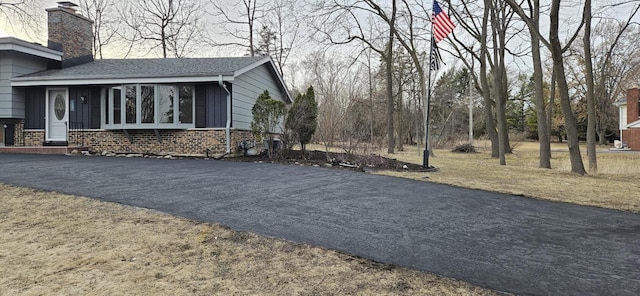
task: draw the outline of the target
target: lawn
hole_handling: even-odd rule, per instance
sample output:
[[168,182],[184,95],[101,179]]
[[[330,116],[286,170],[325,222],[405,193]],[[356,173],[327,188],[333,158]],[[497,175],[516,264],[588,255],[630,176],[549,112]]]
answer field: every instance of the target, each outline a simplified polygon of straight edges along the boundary
[[[552,169],[542,169],[538,167],[538,143],[530,142],[516,143],[513,154],[507,155],[507,166],[500,166],[497,159],[490,158],[490,150],[487,142],[479,141],[475,143],[480,153],[466,154],[454,153],[449,150],[439,149],[434,150],[435,157],[430,158],[430,164],[438,168],[438,172],[428,173],[394,172],[390,171],[378,172],[381,174],[454,185],[469,188],[479,189],[525,196],[535,198],[635,212],[640,212],[640,152],[610,152],[606,146],[597,146],[598,172],[584,176],[571,173],[568,150],[566,144],[554,143],[552,147]],[[385,156],[412,163],[422,163],[422,154],[413,146],[391,155],[379,152]],[[583,145],[582,150],[585,166],[587,168],[586,149]]]
[[199,223],[149,210],[98,201],[87,198],[14,187],[0,184],[0,281],[0,295],[257,295],[494,295],[491,291],[469,285],[463,282],[413,270],[376,263],[330,250],[231,230],[219,225]]

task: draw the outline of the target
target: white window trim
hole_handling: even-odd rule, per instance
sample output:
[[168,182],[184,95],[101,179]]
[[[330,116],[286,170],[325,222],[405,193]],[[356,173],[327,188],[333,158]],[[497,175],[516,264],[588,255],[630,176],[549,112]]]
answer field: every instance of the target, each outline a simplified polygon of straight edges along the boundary
[[[195,128],[196,102],[196,88],[194,84],[186,84],[182,85],[176,84],[152,84],[145,83],[141,84],[131,84],[115,85],[106,89],[106,94],[103,98],[101,104],[101,110],[107,111],[110,116],[108,124],[105,117],[103,112],[101,123],[101,129],[105,130],[122,129],[188,129]],[[172,86],[174,89],[174,96],[173,101],[174,123],[158,123],[160,116],[158,115],[159,109],[158,107],[159,101],[157,85]],[[142,116],[141,113],[142,99],[141,86],[154,86],[154,123],[141,123]],[[180,91],[179,87],[185,85],[191,86],[192,90],[192,116],[191,123],[181,123],[179,110],[180,106]],[[126,86],[136,86],[136,123],[126,123]],[[121,87],[121,95],[120,99],[121,105],[121,119],[119,124],[114,124],[113,111],[113,89]]]

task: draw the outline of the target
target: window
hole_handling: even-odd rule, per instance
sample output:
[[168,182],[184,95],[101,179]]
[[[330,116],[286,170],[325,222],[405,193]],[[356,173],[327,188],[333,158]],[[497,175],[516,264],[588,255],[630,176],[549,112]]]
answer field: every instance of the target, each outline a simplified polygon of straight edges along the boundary
[[137,101],[137,86],[126,86],[125,89],[125,119],[126,123],[137,123],[136,117]]
[[141,109],[142,123],[154,123],[155,112],[154,91],[154,86],[141,86]]
[[[143,84],[115,86],[108,89],[108,95],[105,99],[105,113],[112,116],[106,116],[103,124],[105,128],[124,129],[167,128],[188,128],[193,127],[194,119],[195,87],[191,85],[173,85],[159,84],[155,85]],[[113,122],[109,122],[110,117]]]
[[180,86],[179,99],[179,111],[180,117],[179,119],[180,123],[189,123],[189,124],[193,123],[193,102],[194,104],[193,95],[194,91],[192,86]]
[[121,107],[122,101],[121,103],[122,95],[122,89],[119,87],[113,89],[112,101],[113,103],[113,123],[116,124],[121,124]]
[[174,102],[174,90],[175,90],[173,86],[159,85],[157,86],[158,94],[158,107],[159,123],[173,123],[174,114],[174,110],[173,106]]

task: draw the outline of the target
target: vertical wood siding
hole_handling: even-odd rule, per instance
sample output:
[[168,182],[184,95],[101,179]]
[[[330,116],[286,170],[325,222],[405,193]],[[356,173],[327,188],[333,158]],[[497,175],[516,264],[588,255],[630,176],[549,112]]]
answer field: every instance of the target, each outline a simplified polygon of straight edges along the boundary
[[[222,128],[226,127],[226,91],[216,83],[211,83],[209,84],[201,84],[196,86],[196,128]],[[227,88],[231,91],[231,85],[227,84]]]
[[25,99],[25,129],[45,129],[45,87],[32,87],[24,89]]

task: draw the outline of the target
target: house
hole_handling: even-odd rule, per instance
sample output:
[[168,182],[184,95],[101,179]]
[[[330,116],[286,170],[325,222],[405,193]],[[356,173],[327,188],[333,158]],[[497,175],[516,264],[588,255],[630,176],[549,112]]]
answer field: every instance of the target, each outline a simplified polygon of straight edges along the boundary
[[619,125],[621,142],[626,144],[629,149],[640,151],[640,88],[634,88],[627,90],[626,100],[621,100],[614,103],[619,109]]
[[186,154],[229,153],[244,139],[251,139],[252,107],[259,94],[268,90],[272,98],[291,103],[291,97],[271,58],[267,56],[251,57],[163,59],[110,59],[94,60],[92,53],[92,21],[78,14],[69,2],[60,2],[57,8],[48,9],[48,47],[12,38],[0,38],[0,121],[3,140],[0,145],[31,146],[53,145],[68,146],[83,146],[95,151],[150,153],[172,152]]

